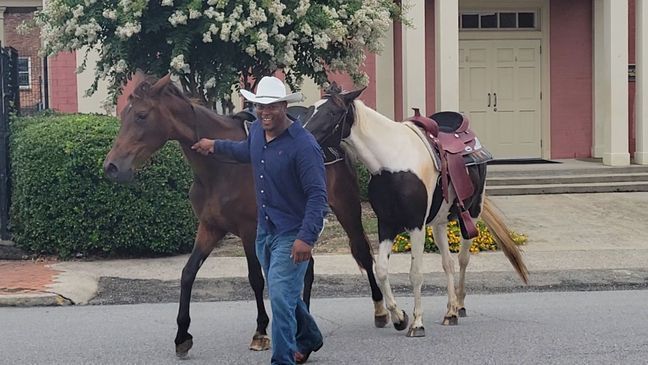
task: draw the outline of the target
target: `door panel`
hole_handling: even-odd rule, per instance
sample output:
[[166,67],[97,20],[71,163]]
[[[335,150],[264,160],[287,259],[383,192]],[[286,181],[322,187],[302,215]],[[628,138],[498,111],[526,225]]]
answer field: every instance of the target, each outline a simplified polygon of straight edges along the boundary
[[541,73],[540,40],[484,40],[482,41],[460,41],[460,109],[470,118],[473,128],[486,148],[497,158],[541,158],[541,103],[540,99]]

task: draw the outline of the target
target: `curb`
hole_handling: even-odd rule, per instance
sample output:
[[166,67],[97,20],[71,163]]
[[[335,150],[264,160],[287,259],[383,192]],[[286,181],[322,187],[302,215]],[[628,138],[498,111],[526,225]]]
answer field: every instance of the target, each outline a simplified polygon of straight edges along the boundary
[[0,307],[23,307],[46,306],[66,306],[75,304],[71,300],[55,293],[40,293],[38,294],[27,294],[5,295],[0,295]]
[[14,246],[5,242],[9,241],[3,241],[0,245],[0,260],[22,260],[26,259],[31,256],[21,249]]

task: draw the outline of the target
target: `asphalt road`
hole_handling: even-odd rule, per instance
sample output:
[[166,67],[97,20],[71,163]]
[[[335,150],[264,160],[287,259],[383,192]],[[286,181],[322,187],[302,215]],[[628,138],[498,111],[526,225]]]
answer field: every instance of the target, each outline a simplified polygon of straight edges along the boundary
[[[490,295],[472,295],[467,299],[468,317],[461,319],[457,327],[444,327],[439,324],[444,312],[446,301],[445,296],[428,296],[424,298],[426,337],[411,339],[390,327],[379,330],[373,327],[371,302],[368,298],[336,298],[314,299],[312,309],[325,335],[325,346],[308,361],[313,364],[506,364],[644,364],[648,358],[648,290],[622,291],[513,293]],[[176,364],[174,346],[176,303],[157,304],[83,306],[41,308],[0,308],[0,364]],[[189,359],[182,364],[248,364],[269,363],[270,352],[252,352],[247,349],[254,324],[255,305],[249,301],[196,302],[192,307],[192,331],[195,343]],[[412,298],[397,298],[405,310],[411,314]]]

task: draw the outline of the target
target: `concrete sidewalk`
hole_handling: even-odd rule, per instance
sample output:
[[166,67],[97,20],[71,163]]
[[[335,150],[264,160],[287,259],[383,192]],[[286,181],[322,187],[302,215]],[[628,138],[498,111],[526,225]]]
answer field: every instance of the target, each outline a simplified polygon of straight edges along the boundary
[[[644,238],[644,222],[648,221],[648,193],[634,193],[504,196],[491,198],[498,208],[504,213],[511,228],[518,232],[527,234],[530,240],[523,248],[532,286],[534,272],[541,273],[580,270],[610,270],[610,275],[630,269],[648,269],[648,239]],[[152,280],[178,281],[188,255],[155,259],[55,262],[49,263],[15,262],[11,265],[7,262],[0,261],[0,306],[85,304],[95,296],[100,278],[105,277]],[[242,278],[247,276],[247,266],[244,257],[210,257],[198,272],[198,278]],[[350,255],[315,255],[315,275],[357,275],[360,280],[363,275]],[[513,272],[512,268],[501,252],[472,254],[468,272]],[[24,283],[34,281],[40,274],[49,275],[49,282],[20,291],[20,284],[8,284],[7,276],[15,277],[19,269],[15,265],[21,266]],[[390,273],[409,273],[410,254],[393,254],[390,261]],[[442,273],[442,269],[439,254],[426,254],[424,260],[424,273]],[[29,269],[39,271],[31,278]]]

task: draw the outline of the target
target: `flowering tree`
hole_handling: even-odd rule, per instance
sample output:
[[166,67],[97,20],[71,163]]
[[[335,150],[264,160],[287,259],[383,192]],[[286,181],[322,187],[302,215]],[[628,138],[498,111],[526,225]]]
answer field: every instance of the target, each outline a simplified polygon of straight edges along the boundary
[[[381,38],[389,28],[390,20],[400,19],[400,8],[391,0],[117,0],[49,0],[43,10],[37,14],[35,23],[42,29],[45,54],[51,55],[61,51],[77,51],[83,49],[97,49],[100,53],[100,60],[96,66],[95,81],[88,94],[95,93],[99,79],[107,80],[111,96],[115,99],[128,78],[138,69],[157,75],[163,75],[170,71],[178,76],[186,92],[205,101],[229,98],[234,87],[254,88],[256,80],[277,70],[283,71],[290,86],[297,89],[304,76],[310,76],[320,85],[327,83],[327,71],[340,71],[348,73],[357,84],[367,84],[367,76],[361,69],[366,52],[381,52]],[[79,68],[85,69],[86,61]]]

